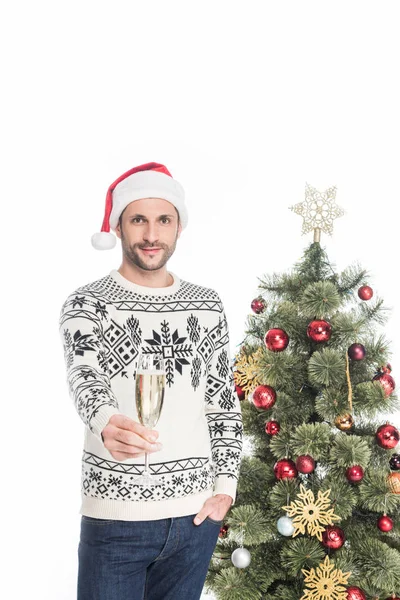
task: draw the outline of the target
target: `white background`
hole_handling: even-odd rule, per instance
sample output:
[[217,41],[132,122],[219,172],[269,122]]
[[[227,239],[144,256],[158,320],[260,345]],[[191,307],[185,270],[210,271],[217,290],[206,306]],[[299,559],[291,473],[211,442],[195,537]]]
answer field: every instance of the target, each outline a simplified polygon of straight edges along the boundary
[[68,396],[58,321],[61,304],[70,292],[120,266],[120,242],[113,251],[99,252],[91,248],[90,236],[101,227],[106,189],[116,177],[133,166],[149,161],[163,162],[186,190],[190,221],[168,266],[182,278],[217,289],[224,302],[230,326],[232,354],[243,337],[245,320],[257,290],[257,277],[290,269],[312,237],[301,235],[301,219],[288,208],[304,199],[305,182],[321,190],[337,185],[337,202],[347,213],[335,222],[334,237],[321,240],[339,270],[358,260],[371,274],[369,282],[392,310],[385,332],[391,342],[393,377],[399,372],[398,241],[400,98],[398,83],[399,47],[397,1],[250,1],[84,1],[14,2],[1,9],[2,82],[1,111],[3,246],[2,331],[3,335],[2,422],[3,535],[6,564],[0,586],[5,598],[73,599],[75,595],[80,494],[80,462],[84,428]]

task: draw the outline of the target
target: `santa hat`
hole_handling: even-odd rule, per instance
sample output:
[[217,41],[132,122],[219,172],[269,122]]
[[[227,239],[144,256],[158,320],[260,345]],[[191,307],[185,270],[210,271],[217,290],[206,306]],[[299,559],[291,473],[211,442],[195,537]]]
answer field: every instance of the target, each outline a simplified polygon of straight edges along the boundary
[[93,247],[99,250],[112,249],[116,244],[116,236],[110,232],[110,228],[115,230],[121,214],[128,204],[136,200],[153,197],[166,200],[174,205],[179,213],[182,228],[187,227],[188,215],[186,210],[184,189],[178,181],[174,180],[168,169],[162,164],[151,162],[133,168],[122,175],[111,184],[106,195],[104,218],[100,232],[93,234],[91,240]]

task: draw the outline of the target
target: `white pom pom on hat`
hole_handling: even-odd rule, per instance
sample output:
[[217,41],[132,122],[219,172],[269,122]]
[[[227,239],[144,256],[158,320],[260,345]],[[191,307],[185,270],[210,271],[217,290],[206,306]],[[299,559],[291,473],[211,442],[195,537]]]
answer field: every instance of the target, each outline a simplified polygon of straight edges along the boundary
[[136,200],[153,197],[165,199],[175,206],[179,214],[182,228],[186,227],[188,220],[187,210],[185,204],[185,194],[182,185],[174,179],[168,169],[160,163],[150,162],[133,168],[122,175],[109,186],[106,196],[104,217],[101,231],[92,235],[91,242],[94,248],[100,250],[106,250],[114,248],[116,244],[116,236],[110,232],[110,228],[116,229],[121,214],[128,204]]

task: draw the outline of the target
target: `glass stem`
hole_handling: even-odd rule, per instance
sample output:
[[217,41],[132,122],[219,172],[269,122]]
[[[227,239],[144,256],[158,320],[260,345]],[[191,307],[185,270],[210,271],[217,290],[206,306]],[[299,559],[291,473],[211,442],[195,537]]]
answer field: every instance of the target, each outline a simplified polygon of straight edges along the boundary
[[149,455],[146,451],[145,456],[145,473],[150,475],[149,466]]

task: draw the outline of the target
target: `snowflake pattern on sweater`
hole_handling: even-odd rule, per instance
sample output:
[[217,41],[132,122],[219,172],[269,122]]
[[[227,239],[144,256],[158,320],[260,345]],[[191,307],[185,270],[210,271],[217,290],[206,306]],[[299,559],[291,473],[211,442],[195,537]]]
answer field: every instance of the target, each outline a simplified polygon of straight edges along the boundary
[[[218,294],[213,290],[181,280],[177,289],[171,294],[143,294],[122,285],[113,270],[109,275],[79,288],[67,297],[61,309],[59,323],[65,359],[68,389],[79,415],[93,436],[99,440],[101,432],[112,414],[121,412],[126,415],[127,397],[134,388],[135,362],[140,352],[145,353],[163,352],[166,369],[166,389],[172,406],[175,402],[183,402],[182,395],[193,404],[193,413],[197,415],[198,402],[202,403],[208,431],[208,446],[198,443],[182,442],[181,455],[170,460],[157,461],[156,455],[151,458],[150,469],[162,479],[162,485],[151,487],[136,484],[135,479],[143,471],[143,460],[116,461],[106,449],[100,453],[88,438],[82,457],[82,495],[101,499],[129,501],[141,500],[152,501],[181,498],[207,490],[219,483],[219,493],[229,493],[234,496],[242,449],[242,426],[240,406],[235,389],[229,351],[229,332],[224,309]],[[180,410],[187,422],[188,428],[196,425],[183,403]],[[169,417],[173,426],[174,415],[172,408]],[[192,449],[203,450],[194,456]]]

